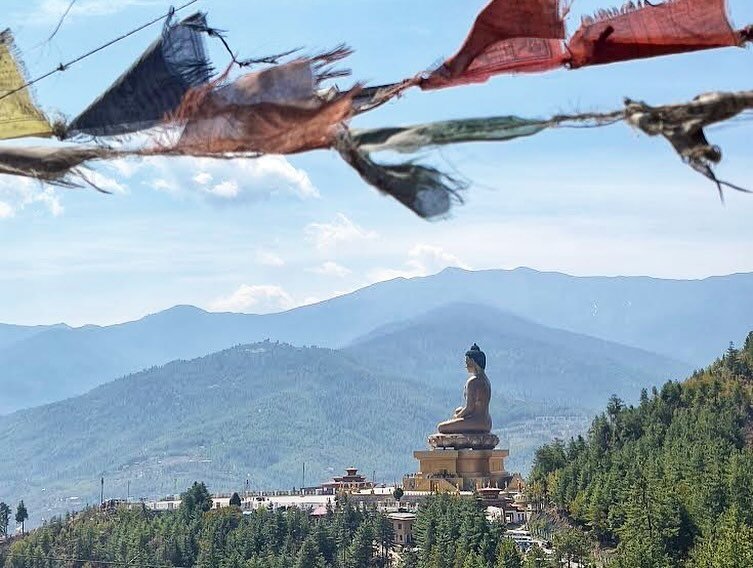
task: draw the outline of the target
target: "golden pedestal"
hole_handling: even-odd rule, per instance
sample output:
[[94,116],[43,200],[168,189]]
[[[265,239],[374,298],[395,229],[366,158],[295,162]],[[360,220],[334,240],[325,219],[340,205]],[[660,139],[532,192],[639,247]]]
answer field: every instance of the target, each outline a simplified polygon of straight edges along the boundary
[[504,459],[509,455],[509,451],[504,449],[438,449],[415,451],[413,456],[419,460],[419,473],[404,477],[403,487],[407,490],[444,492],[442,491],[470,491],[486,487],[495,487],[504,488],[506,481],[511,477],[504,469]]

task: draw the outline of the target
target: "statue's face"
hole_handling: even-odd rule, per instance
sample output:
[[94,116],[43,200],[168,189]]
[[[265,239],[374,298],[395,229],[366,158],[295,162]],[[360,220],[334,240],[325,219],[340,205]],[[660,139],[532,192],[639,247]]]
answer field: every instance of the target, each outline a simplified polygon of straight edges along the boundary
[[477,368],[475,361],[473,361],[470,357],[466,357],[465,359],[466,367],[469,373],[475,373]]

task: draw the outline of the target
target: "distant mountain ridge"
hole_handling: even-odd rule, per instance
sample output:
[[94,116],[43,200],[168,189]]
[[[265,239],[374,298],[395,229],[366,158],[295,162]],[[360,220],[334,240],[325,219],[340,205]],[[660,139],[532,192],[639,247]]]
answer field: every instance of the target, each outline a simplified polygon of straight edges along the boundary
[[487,370],[494,387],[519,400],[549,401],[572,407],[595,409],[601,408],[613,393],[617,393],[624,398],[637,400],[641,389],[685,376],[693,370],[689,365],[646,351],[583,335],[543,326],[505,312],[482,305],[467,303],[457,303],[441,307],[411,319],[379,328],[353,342],[345,351],[368,367],[375,369],[391,369],[394,374],[435,387],[460,389],[464,380],[463,355],[470,341],[477,342],[487,354]]
[[0,414],[77,395],[119,376],[173,360],[202,356],[234,345],[270,338],[298,345],[342,347],[384,325],[410,319],[450,303],[467,302],[502,310],[536,323],[652,351],[699,367],[731,340],[742,339],[753,324],[753,274],[741,274],[688,281],[664,280],[642,277],[577,277],[528,269],[476,271],[449,269],[430,277],[386,281],[331,300],[277,314],[257,315],[205,312],[197,308],[180,306],[128,323],[104,327],[15,329],[0,325]]

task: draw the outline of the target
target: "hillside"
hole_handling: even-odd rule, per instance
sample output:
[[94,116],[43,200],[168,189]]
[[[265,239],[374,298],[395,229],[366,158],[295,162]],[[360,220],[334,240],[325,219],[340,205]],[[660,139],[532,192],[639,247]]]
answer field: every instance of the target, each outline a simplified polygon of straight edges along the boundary
[[532,475],[533,493],[544,497],[607,546],[617,545],[615,568],[683,567],[704,568],[753,566],[753,375],[753,336],[751,332],[742,350],[731,348],[708,369],[696,373],[684,383],[669,382],[651,395],[644,393],[638,406],[626,406],[617,399],[611,401],[606,411],[595,419],[587,438],[578,438],[566,444],[556,442],[538,449]]
[[431,385],[460,389],[464,381],[463,356],[470,342],[477,342],[487,354],[488,373],[495,387],[515,399],[554,402],[571,407],[595,409],[602,407],[612,394],[635,399],[642,388],[687,374],[691,369],[685,364],[645,351],[590,337],[543,326],[483,305],[459,303],[442,307],[412,319],[380,328],[353,343],[345,351],[367,366],[377,369],[392,368],[402,376]]
[[[455,406],[461,394],[370,371],[341,352],[317,348],[298,348],[283,344],[266,342],[233,348],[200,359],[175,362],[114,381],[77,398],[0,417],[0,455],[11,458],[3,460],[0,502],[25,499],[36,520],[98,499],[100,474],[105,477],[107,496],[124,496],[130,480],[132,497],[166,495],[200,478],[216,489],[241,489],[249,478],[253,489],[288,489],[301,483],[301,462],[306,461],[308,482],[320,483],[353,463],[383,481],[391,481],[414,469],[412,450],[424,447],[426,437]],[[499,414],[498,426],[542,410],[517,404],[513,413]],[[502,393],[495,393],[493,410],[512,406]]]
[[351,294],[279,314],[259,315],[208,313],[190,306],[180,306],[132,322],[105,327],[89,326],[74,329],[58,326],[48,329],[0,327],[0,414],[73,396],[125,374],[178,359],[202,356],[234,345],[259,341],[269,338],[299,345],[342,347],[381,326],[410,319],[447,304],[466,302],[490,306],[538,323],[659,353],[697,367],[712,357],[732,337],[742,337],[753,325],[753,274],[741,274],[690,281],[664,280],[639,277],[576,277],[525,269],[470,272],[458,269],[449,269],[428,278],[399,279],[372,285]]

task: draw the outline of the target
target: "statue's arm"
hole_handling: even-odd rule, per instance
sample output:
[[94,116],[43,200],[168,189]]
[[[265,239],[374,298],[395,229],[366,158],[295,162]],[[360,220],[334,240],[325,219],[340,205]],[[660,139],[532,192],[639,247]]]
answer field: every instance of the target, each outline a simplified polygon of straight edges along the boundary
[[466,399],[465,404],[457,415],[458,418],[466,418],[475,414],[476,410],[478,396],[477,395],[477,380],[474,378],[470,378],[466,384],[465,393],[465,397]]

